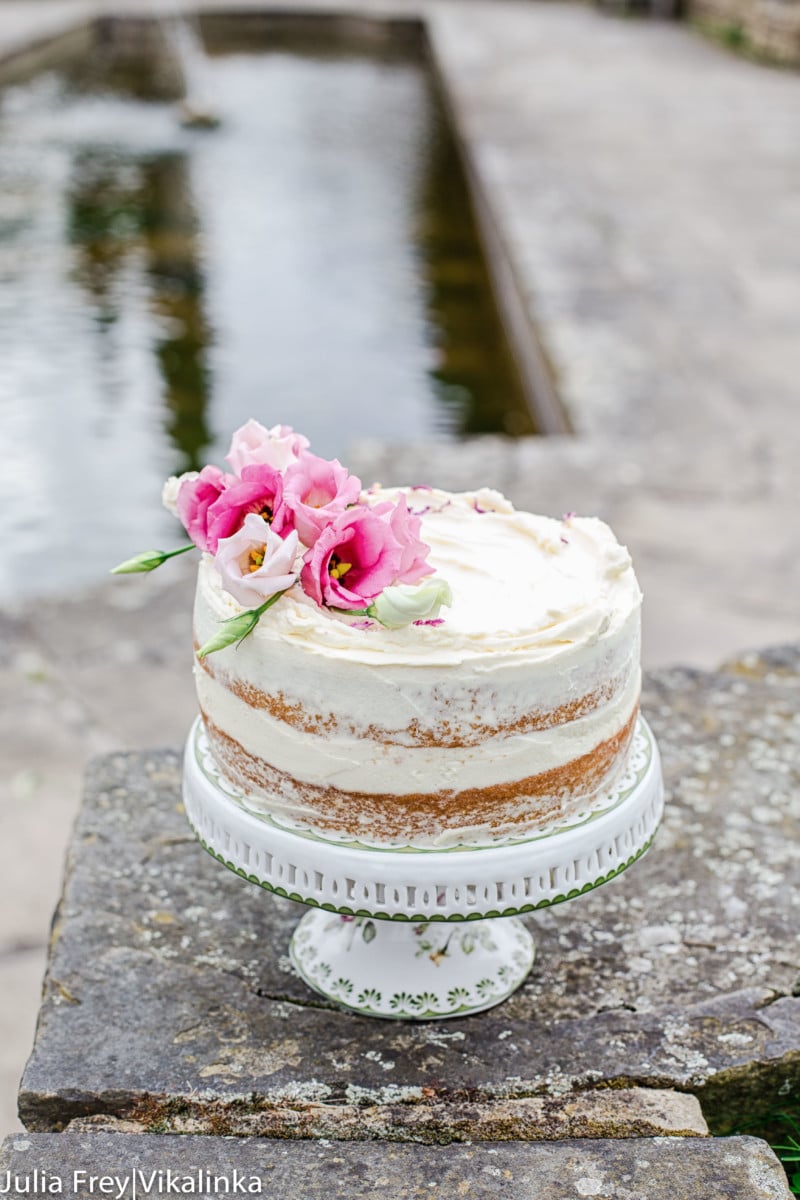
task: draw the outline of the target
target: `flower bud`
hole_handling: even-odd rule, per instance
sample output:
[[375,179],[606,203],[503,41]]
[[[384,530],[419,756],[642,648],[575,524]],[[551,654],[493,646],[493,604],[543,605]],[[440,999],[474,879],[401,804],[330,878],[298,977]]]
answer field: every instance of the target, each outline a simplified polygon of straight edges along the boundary
[[245,638],[255,627],[261,615],[258,609],[251,609],[223,622],[217,631],[197,652],[197,657],[202,659],[209,654],[226,647]]
[[440,608],[452,604],[452,591],[446,580],[434,578],[415,586],[401,584],[387,587],[383,591],[373,602],[368,609],[369,615],[374,617],[383,625],[392,629],[402,628],[415,622],[437,618]]
[[150,550],[139,554],[117,565],[111,570],[111,574],[136,573],[149,572],[160,566],[170,555],[164,552],[156,550]]
[[201,659],[209,654],[224,648],[234,643],[239,643],[251,633],[258,623],[262,615],[278,601],[289,587],[270,595],[258,608],[250,609],[223,622],[217,631],[197,652],[197,657]]

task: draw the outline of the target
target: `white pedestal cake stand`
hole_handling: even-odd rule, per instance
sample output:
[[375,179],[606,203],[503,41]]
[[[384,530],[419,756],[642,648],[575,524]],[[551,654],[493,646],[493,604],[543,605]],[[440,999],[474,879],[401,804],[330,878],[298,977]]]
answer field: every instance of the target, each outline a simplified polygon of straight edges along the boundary
[[640,717],[623,777],[591,809],[525,840],[486,848],[464,846],[445,850],[381,849],[325,840],[304,830],[287,828],[258,810],[258,800],[238,792],[221,774],[208,749],[199,719],[188,738],[184,769],[184,801],[188,820],[205,849],[233,872],[263,888],[312,907],[295,929],[290,948],[293,965],[309,986],[331,1000],[366,1015],[388,1018],[421,1019],[445,1018],[477,1012],[500,1003],[520,985],[533,966],[534,942],[518,915],[575,898],[620,874],[643,854],[654,836],[663,809],[663,788],[658,750],[647,724]]

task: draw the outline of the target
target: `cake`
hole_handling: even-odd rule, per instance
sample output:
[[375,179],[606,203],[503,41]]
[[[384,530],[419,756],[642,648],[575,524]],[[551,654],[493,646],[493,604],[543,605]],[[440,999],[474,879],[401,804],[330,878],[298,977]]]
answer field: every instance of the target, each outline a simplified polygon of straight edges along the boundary
[[[196,657],[197,696],[211,755],[251,809],[285,826],[324,837],[376,846],[436,848],[498,844],[530,837],[556,822],[596,807],[624,767],[637,716],[640,690],[640,593],[628,553],[602,521],[571,515],[558,519],[517,511],[502,495],[487,489],[455,494],[427,488],[373,489],[359,493],[358,503],[382,511],[391,504],[408,510],[427,553],[424,574],[448,583],[452,602],[435,617],[388,629],[367,612],[331,608],[299,586],[290,587],[241,641]],[[199,565],[194,621],[196,653],[245,607],[226,589],[214,556],[206,551]]]
[[148,571],[195,547],[201,550],[194,616],[195,675],[204,735],[197,749],[240,805],[279,825],[329,840],[379,847],[427,849],[499,845],[536,836],[566,821],[582,820],[612,803],[613,786],[624,771],[637,720],[640,689],[640,593],[628,553],[602,521],[569,513],[559,519],[520,511],[493,489],[451,493],[429,487],[366,488],[338,462],[311,454],[308,440],[285,425],[268,429],[252,420],[233,434],[226,472],[213,464],[166,482],[163,502],[183,523],[191,542],[172,551],[148,551],[114,568],[116,572]]

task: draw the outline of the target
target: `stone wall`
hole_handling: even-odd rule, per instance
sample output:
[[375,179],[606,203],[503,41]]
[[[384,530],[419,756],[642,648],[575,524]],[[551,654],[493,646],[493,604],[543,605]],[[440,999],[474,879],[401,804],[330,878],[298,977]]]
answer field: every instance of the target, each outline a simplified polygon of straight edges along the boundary
[[800,0],[687,0],[687,16],[721,36],[733,46],[783,64],[800,65]]

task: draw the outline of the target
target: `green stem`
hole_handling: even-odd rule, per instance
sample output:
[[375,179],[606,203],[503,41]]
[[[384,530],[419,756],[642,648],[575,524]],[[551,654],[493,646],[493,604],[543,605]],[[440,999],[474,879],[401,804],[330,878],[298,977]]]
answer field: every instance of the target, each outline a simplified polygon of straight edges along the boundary
[[158,568],[166,561],[171,558],[185,553],[195,548],[193,542],[175,550],[170,551],[152,550],[141,553],[128,560],[119,564],[111,570],[111,574],[146,573]]
[[280,599],[288,589],[284,589],[270,597],[259,607],[251,611],[259,617]]

